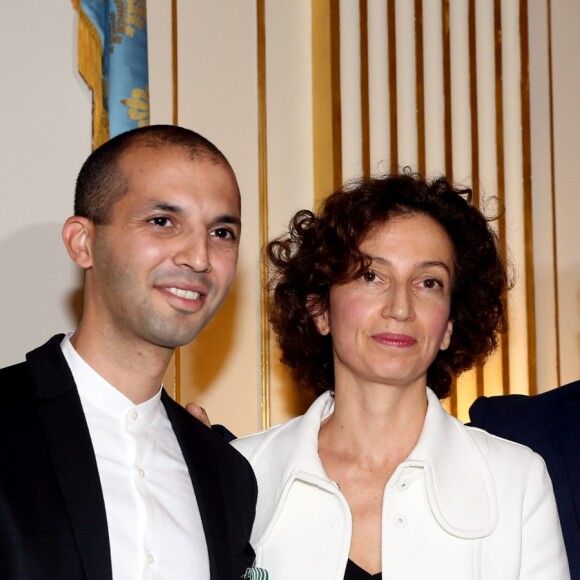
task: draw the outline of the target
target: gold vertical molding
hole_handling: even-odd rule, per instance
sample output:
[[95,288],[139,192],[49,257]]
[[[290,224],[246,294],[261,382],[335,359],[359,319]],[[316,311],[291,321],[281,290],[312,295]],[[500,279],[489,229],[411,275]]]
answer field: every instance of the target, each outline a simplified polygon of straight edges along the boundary
[[397,94],[397,68],[396,35],[396,13],[395,0],[387,0],[387,24],[388,58],[388,80],[389,84],[390,118],[390,172],[395,174],[398,170],[398,117]]
[[312,0],[311,6],[312,50],[313,129],[313,150],[314,202],[317,207],[325,196],[341,185],[342,181],[341,95],[340,86],[340,29],[339,0]]
[[172,121],[175,126],[179,124],[178,110],[179,112],[178,103],[178,23],[177,0],[171,0],[172,26],[172,81],[173,85],[172,90]]
[[369,66],[368,57],[369,53],[368,38],[368,11],[367,0],[359,0],[360,51],[360,75],[361,97],[361,103],[362,167],[363,176],[367,177],[370,176],[370,123],[369,100]]
[[[172,24],[171,36],[172,40],[172,81],[173,85],[172,90],[172,121],[174,125],[179,125],[178,106],[178,27],[177,0],[172,0],[171,4]],[[175,352],[174,357],[174,398],[177,403],[181,403],[181,349],[178,347]]]
[[[267,151],[267,112],[266,89],[266,43],[265,0],[257,0],[257,49],[258,113],[259,180],[259,211],[260,221],[259,232],[260,248],[264,247],[268,238],[268,178]],[[260,263],[260,295],[261,317],[261,422],[262,430],[269,429],[271,420],[270,411],[270,343],[269,306],[267,284],[268,279],[266,257],[262,252]]]
[[[448,179],[453,180],[453,161],[452,138],[452,105],[451,80],[450,28],[449,0],[442,0],[441,9],[442,7],[442,46],[443,68],[444,113],[444,135],[445,157],[445,173]],[[449,406],[450,412],[453,416],[457,416],[458,412],[457,381],[454,379],[449,400]]]
[[[504,143],[503,100],[503,80],[501,0],[494,0],[494,34],[495,88],[496,128],[496,141],[498,196],[499,204],[503,211],[498,220],[498,230],[500,249],[503,259],[507,260],[506,233],[505,197]],[[509,362],[509,333],[501,337],[502,378],[503,394],[510,394]]]
[[452,105],[451,82],[451,64],[450,41],[450,27],[449,0],[442,0],[442,34],[443,74],[444,106],[444,129],[445,151],[445,173],[448,179],[453,180],[453,160],[452,137]]
[[417,119],[417,143],[418,149],[417,153],[418,165],[418,172],[424,175],[426,171],[426,148],[425,125],[425,106],[424,83],[424,52],[423,29],[423,8],[422,0],[415,0],[414,6],[415,22],[415,57],[416,79]]
[[555,301],[555,333],[556,355],[556,364],[557,384],[561,385],[561,363],[560,340],[559,309],[558,255],[557,246],[556,192],[555,177],[555,158],[554,135],[553,84],[552,27],[552,21],[551,0],[546,0],[547,4],[547,21],[548,55],[549,95],[549,123],[550,145],[550,170],[551,192],[552,230],[553,266],[554,293]]
[[533,236],[531,147],[530,90],[529,81],[529,37],[528,14],[528,0],[520,0],[520,10],[519,14],[520,26],[520,75],[522,130],[523,197],[524,232],[525,250],[525,272],[527,319],[528,362],[528,374],[529,394],[533,395],[537,394],[537,348],[536,333],[534,255]]
[[[477,67],[477,37],[475,0],[469,0],[468,11],[469,67],[470,101],[471,139],[471,164],[472,180],[473,202],[476,207],[480,207],[480,181],[479,148],[478,100]],[[484,376],[483,367],[478,366],[475,369],[476,387],[477,397],[484,396]]]
[[334,164],[333,171],[333,190],[342,186],[342,135],[341,106],[341,73],[340,50],[340,21],[339,0],[331,0],[330,21],[330,28],[331,54],[330,65],[332,74],[331,79],[332,115],[332,130],[333,140],[332,147]]

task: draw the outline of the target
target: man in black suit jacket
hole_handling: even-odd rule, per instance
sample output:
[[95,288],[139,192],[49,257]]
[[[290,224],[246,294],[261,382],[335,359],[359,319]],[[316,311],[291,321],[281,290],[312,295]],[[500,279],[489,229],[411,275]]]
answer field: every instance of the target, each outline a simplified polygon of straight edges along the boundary
[[580,380],[567,385],[536,396],[512,395],[487,398],[483,397],[475,401],[470,410],[471,425],[480,427],[491,433],[523,444],[531,448],[544,458],[552,480],[569,561],[572,579],[580,579]]
[[[198,134],[180,127],[152,126],[121,134],[95,151],[85,163],[77,181],[74,215],[64,224],[63,239],[71,258],[86,272],[83,317],[74,335],[58,335],[27,355],[26,362],[0,370],[0,577],[4,580],[62,579],[125,580],[126,559],[136,555],[134,577],[142,577],[147,566],[156,566],[155,577],[176,579],[170,565],[194,560],[195,570],[181,569],[183,579],[239,580],[255,557],[249,542],[257,494],[254,475],[243,457],[174,402],[159,386],[175,349],[193,340],[220,306],[228,293],[235,273],[241,224],[239,191],[233,171],[219,149]],[[156,431],[147,423],[125,440],[111,440],[124,426],[107,418],[106,403],[117,400],[133,420],[148,412]],[[120,450],[134,435],[136,451],[148,457],[150,471],[135,468]],[[163,554],[140,552],[147,545],[167,546],[174,561],[163,560]],[[174,472],[186,479],[173,490]],[[165,538],[151,521],[162,522]],[[166,517],[162,501],[173,504]],[[174,450],[170,457],[159,457],[167,449]],[[143,535],[133,537],[135,528]]]

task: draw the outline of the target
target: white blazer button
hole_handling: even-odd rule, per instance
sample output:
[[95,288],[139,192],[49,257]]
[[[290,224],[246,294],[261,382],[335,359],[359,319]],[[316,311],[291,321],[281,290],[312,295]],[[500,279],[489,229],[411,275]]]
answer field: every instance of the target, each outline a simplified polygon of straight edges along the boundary
[[398,513],[394,515],[393,520],[395,527],[399,528],[403,528],[407,526],[408,522],[408,517],[403,514]]
[[397,486],[396,486],[398,491],[406,491],[409,489],[410,485],[410,481],[406,478],[402,478],[397,482]]

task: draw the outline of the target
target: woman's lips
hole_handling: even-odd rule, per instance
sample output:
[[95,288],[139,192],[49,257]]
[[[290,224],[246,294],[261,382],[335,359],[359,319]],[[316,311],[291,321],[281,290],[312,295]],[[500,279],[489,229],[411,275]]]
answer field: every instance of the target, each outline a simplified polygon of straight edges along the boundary
[[417,341],[411,336],[404,334],[385,333],[381,333],[372,336],[373,339],[383,345],[397,347],[401,348],[405,348],[413,346]]

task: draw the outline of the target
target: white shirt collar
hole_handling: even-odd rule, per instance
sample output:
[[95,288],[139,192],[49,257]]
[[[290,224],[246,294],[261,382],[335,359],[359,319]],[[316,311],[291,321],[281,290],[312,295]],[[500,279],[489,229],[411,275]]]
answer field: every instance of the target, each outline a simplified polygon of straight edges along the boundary
[[68,333],[61,342],[61,349],[74,377],[81,398],[89,402],[96,407],[105,415],[116,419],[120,419],[126,416],[129,411],[138,410],[142,422],[151,423],[158,417],[162,407],[161,399],[162,385],[152,398],[138,405],[133,402],[96,372],[75,350],[70,340],[72,333]]

